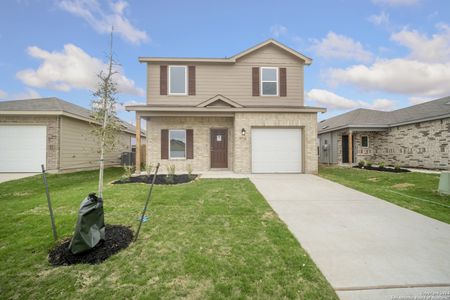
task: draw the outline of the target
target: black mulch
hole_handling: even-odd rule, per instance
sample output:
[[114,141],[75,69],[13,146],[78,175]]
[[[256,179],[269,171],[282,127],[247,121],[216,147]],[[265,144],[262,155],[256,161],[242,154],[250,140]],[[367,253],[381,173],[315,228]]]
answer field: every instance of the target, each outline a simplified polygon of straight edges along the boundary
[[89,264],[98,264],[104,261],[112,255],[129,246],[133,238],[133,231],[128,227],[117,225],[106,225],[105,232],[105,241],[102,241],[91,250],[87,252],[81,253],[76,255],[72,254],[68,248],[71,239],[67,239],[50,251],[48,257],[50,263],[55,266],[64,265],[69,265],[82,263]]
[[363,167],[357,166],[352,167],[355,168],[370,170],[377,171],[388,172],[399,173],[410,172],[410,170],[399,168],[388,168],[384,167],[366,166]]
[[[164,175],[157,175],[155,180],[155,184],[163,185],[172,184],[177,184],[186,183],[194,180],[198,175],[190,174],[192,175],[186,174],[179,175],[170,175],[172,176]],[[148,175],[141,175],[139,176],[135,176],[124,179],[121,179],[113,182],[113,184],[137,183],[144,183],[151,184],[154,175],[146,176]]]

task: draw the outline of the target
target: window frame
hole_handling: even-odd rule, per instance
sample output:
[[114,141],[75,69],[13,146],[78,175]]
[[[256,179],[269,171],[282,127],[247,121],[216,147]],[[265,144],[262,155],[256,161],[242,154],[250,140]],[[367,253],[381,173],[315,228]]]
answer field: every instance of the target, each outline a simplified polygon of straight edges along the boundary
[[[169,129],[168,132],[168,154],[169,160],[186,160],[187,158],[187,130],[185,129]],[[171,138],[171,132],[184,132],[185,138],[184,157],[172,157],[171,152],[171,142],[170,144]]]
[[[169,65],[168,68],[168,74],[167,72],[168,80],[168,95],[180,96],[184,96],[188,95],[188,67],[185,65]],[[171,68],[175,68],[183,67],[185,71],[185,92],[183,93],[172,93],[171,90]]]
[[[279,85],[280,87],[279,80],[279,67],[260,67],[260,95],[266,97],[275,97],[279,96]],[[274,95],[268,95],[263,93],[263,83],[265,82],[275,82],[276,84],[276,94]],[[263,70],[265,69],[275,69],[276,71],[276,81],[263,80]]]
[[[369,148],[369,136],[367,135],[362,135],[361,138],[361,147],[364,148]],[[364,146],[363,143],[363,138],[366,137],[367,139],[367,146]]]

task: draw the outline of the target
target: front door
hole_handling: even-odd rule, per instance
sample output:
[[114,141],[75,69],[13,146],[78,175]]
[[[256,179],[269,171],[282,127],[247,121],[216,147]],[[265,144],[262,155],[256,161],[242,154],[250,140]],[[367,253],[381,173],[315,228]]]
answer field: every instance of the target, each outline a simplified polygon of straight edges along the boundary
[[345,163],[349,163],[349,159],[348,144],[349,140],[348,135],[342,135],[342,162]]
[[211,168],[228,168],[228,133],[227,129],[211,129],[210,133],[211,157]]

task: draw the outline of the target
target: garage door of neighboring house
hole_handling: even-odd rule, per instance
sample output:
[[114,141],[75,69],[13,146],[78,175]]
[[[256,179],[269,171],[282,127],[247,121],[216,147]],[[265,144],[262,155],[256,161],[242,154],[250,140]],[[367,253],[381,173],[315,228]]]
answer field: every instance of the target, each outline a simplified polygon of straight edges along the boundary
[[41,164],[46,164],[46,126],[10,125],[0,125],[0,172],[39,172],[41,168]]
[[302,131],[298,128],[253,128],[251,134],[252,172],[254,173],[300,173],[302,170]]

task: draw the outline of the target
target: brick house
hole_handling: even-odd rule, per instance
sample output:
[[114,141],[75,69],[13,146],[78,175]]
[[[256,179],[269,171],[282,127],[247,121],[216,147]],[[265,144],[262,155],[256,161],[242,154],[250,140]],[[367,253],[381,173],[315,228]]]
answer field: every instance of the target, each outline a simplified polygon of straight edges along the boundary
[[402,166],[435,169],[448,169],[450,165],[450,96],[389,112],[364,109],[359,109],[322,121],[318,125],[320,162],[340,164],[355,163],[361,160],[367,160],[376,163],[383,162],[389,165],[398,164]]
[[139,61],[147,65],[147,105],[128,106],[127,111],[136,111],[137,125],[144,118],[147,126],[147,163],[167,165],[174,164],[177,170],[182,172],[191,167],[196,172],[211,170],[228,170],[240,173],[318,173],[317,138],[317,113],[326,109],[304,106],[304,66],[311,64],[312,60],[300,53],[274,40],[271,39],[228,58],[185,58],[163,57],[140,57]]

